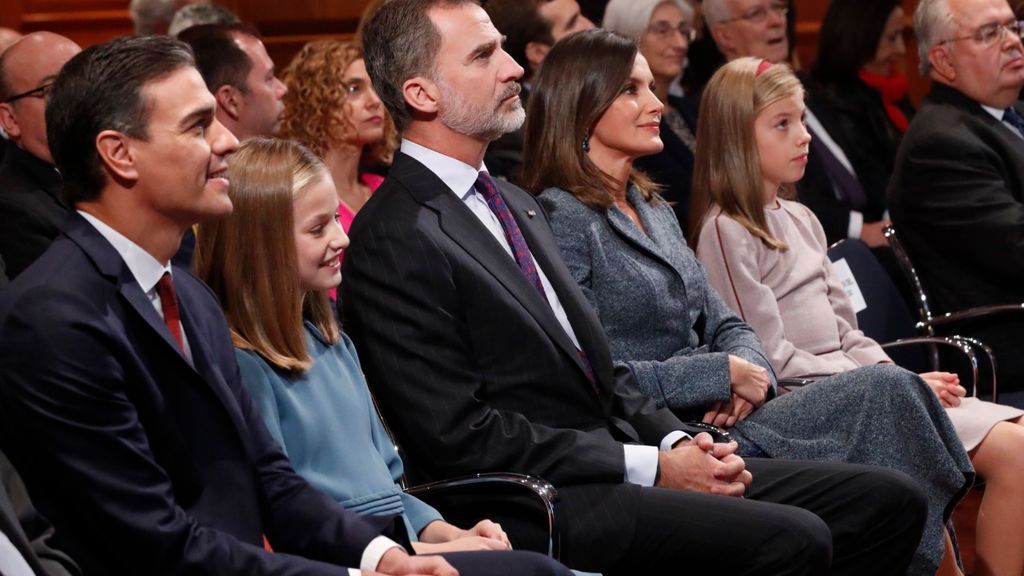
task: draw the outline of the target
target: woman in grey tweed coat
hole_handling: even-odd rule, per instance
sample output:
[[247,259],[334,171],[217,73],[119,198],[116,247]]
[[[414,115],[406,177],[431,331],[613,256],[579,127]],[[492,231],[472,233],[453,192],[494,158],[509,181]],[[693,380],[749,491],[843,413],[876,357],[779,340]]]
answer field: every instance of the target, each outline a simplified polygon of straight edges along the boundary
[[[611,92],[601,95],[602,82],[589,82],[587,94],[574,98],[543,72],[552,73],[547,58],[531,98],[526,127],[525,186],[540,195],[568,268],[598,314],[610,341],[613,358],[632,369],[643,392],[682,416],[731,426],[743,454],[795,459],[843,461],[887,466],[907,473],[927,488],[930,520],[910,573],[934,574],[944,553],[944,520],[973,480],[972,466],[944,410],[931,390],[913,373],[891,365],[871,366],[837,375],[767,402],[754,402],[752,411],[727,416],[719,412],[739,391],[737,385],[751,374],[752,363],[771,381],[767,398],[774,396],[775,379],[761,345],[751,328],[735,316],[708,284],[705,272],[684,240],[672,209],[653,192],[645,178],[632,170],[632,159],[657,148],[661,141],[644,129],[656,112],[637,105],[638,93],[647,87],[618,79],[606,82]],[[614,75],[607,62],[593,62],[582,54],[572,70],[576,74]]]

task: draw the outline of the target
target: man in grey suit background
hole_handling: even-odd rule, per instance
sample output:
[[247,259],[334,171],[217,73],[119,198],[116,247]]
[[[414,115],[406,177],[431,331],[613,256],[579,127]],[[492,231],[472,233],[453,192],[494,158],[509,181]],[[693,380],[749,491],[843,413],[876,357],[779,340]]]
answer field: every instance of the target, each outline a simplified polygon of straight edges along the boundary
[[903,573],[920,536],[923,507],[920,490],[897,472],[862,466],[739,459],[731,444],[714,444],[708,434],[686,437],[683,423],[638,393],[629,370],[613,368],[600,324],[562,262],[543,211],[532,196],[510,184],[497,183],[485,173],[482,159],[489,143],[523,123],[517,83],[523,71],[501,47],[501,36],[479,5],[471,0],[393,0],[382,3],[362,28],[368,73],[404,138],[388,177],[354,221],[341,285],[346,329],[356,342],[369,381],[407,456],[410,474],[427,480],[483,471],[514,471],[542,476],[559,487],[562,560],[571,567],[611,574],[676,574],[682,568],[737,574]]
[[[932,87],[902,140],[888,192],[891,217],[930,297],[934,312],[944,313],[973,307],[1024,302],[1024,121],[1019,120],[1024,111],[1018,100],[1024,81],[1024,49],[1017,20],[1006,0],[921,0],[913,16],[923,74],[933,79]],[[998,361],[999,391],[1024,391],[1024,319],[1019,311],[956,326],[956,331],[977,337],[994,349]],[[1014,405],[1024,405],[1018,394]]]

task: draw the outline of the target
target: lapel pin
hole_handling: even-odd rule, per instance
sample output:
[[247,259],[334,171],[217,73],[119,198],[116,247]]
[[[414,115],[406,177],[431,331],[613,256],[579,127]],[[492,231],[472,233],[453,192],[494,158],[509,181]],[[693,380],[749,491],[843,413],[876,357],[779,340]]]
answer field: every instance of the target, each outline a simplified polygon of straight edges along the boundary
[[536,212],[534,210],[530,209],[528,209],[527,212],[528,217],[531,218],[535,217],[536,216]]

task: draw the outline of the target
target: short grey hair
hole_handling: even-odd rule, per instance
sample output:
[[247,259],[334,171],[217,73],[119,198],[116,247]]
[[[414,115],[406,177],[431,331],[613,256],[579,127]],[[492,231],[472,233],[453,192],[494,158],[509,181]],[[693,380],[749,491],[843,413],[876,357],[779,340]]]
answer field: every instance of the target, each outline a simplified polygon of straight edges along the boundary
[[207,24],[234,24],[240,22],[239,18],[227,8],[217,4],[203,2],[185,5],[175,12],[168,29],[168,35],[176,37],[182,31],[193,26]]
[[187,0],[131,0],[129,8],[130,16],[133,22],[135,34],[142,35],[165,34],[175,12],[185,4]]
[[476,0],[384,0],[371,14],[362,29],[362,38],[365,64],[374,89],[389,112],[399,133],[404,131],[412,117],[405,100],[402,87],[406,80],[418,76],[435,78],[436,58],[442,42],[442,36],[426,13],[433,7],[452,8],[464,5],[480,5]]
[[922,75],[929,76],[932,69],[932,65],[929,59],[929,52],[931,48],[941,42],[940,37],[948,28],[952,21],[952,15],[949,9],[948,0],[920,0],[913,15],[913,26],[918,45],[919,70]]
[[694,10],[686,0],[612,0],[607,4],[602,24],[603,28],[637,40],[643,35],[649,26],[652,15],[657,7],[666,3],[675,4],[681,11],[685,20],[692,25],[694,17]]
[[727,4],[727,0],[703,0],[702,5],[702,12],[704,19],[708,26],[720,23],[730,19],[733,17]]

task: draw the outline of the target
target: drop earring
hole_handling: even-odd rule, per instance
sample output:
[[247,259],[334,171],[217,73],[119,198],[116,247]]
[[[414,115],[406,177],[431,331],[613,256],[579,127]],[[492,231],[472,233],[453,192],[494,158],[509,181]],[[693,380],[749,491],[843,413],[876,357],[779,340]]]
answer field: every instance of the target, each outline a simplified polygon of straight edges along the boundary
[[589,130],[587,130],[584,135],[582,143],[582,149],[585,153],[590,151]]

